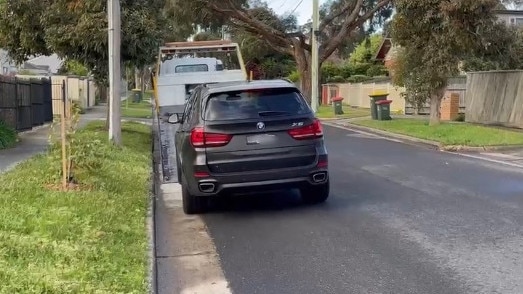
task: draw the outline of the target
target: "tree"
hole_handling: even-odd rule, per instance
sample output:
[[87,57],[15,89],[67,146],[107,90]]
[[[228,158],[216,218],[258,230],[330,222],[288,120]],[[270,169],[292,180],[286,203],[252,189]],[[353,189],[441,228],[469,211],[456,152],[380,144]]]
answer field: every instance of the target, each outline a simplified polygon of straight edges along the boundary
[[[107,26],[108,28],[106,1],[92,0],[75,1],[71,0],[18,0],[0,2],[0,46],[8,51],[11,57],[18,63],[22,63],[30,57],[37,55],[48,55],[55,53],[64,60],[74,60],[84,65],[94,76],[100,87],[106,87],[108,83],[108,45]],[[122,25],[122,62],[126,65],[130,65],[141,68],[154,62],[158,48],[163,38],[166,29],[162,13],[164,6],[164,0],[121,0]]]
[[[108,63],[107,15],[105,2],[96,0],[78,1],[63,0],[53,1],[31,0],[7,1],[0,3],[0,13],[4,16],[0,18],[0,44],[16,62],[21,63],[35,55],[48,55],[55,53],[64,59],[77,61],[87,67],[102,84],[107,85]],[[164,33],[163,19],[160,13],[164,1],[157,0],[153,1],[136,0],[134,1],[122,1],[122,61],[138,66],[143,66],[153,62],[159,45]]]
[[61,66],[58,71],[58,74],[69,75],[86,76],[90,75],[88,70],[84,65],[77,61],[73,60],[66,60],[62,62]]
[[397,83],[406,87],[409,99],[419,105],[423,103],[426,99],[430,99],[430,125],[439,124],[440,114],[439,110],[442,98],[446,90],[448,78],[457,75],[460,71],[460,64],[469,57],[488,45],[484,36],[488,35],[496,24],[496,18],[492,11],[499,2],[495,0],[419,0],[415,1],[407,0],[395,0],[396,14],[392,23],[392,37],[395,44],[401,46],[399,67],[394,70]]
[[383,40],[383,36],[379,34],[373,34],[362,42],[358,44],[350,56],[349,61],[351,64],[364,63],[369,63],[373,57],[379,49]]
[[[209,26],[216,23],[226,23],[235,28],[241,28],[255,37],[264,40],[268,46],[277,51],[294,57],[301,79],[301,87],[306,97],[310,100],[311,94],[311,51],[310,38],[313,33],[309,30],[303,31],[296,25],[296,18],[291,15],[280,17],[263,2],[259,1],[255,3],[244,0],[226,0],[222,1],[200,0],[189,1],[169,0],[176,2],[177,8],[181,18],[185,18],[189,22],[197,22]],[[320,65],[336,52],[347,39],[360,32],[365,25],[370,27],[390,17],[393,0],[330,0],[325,5],[325,13],[322,18],[319,31],[320,35],[319,61]],[[189,17],[188,12],[194,12]]]

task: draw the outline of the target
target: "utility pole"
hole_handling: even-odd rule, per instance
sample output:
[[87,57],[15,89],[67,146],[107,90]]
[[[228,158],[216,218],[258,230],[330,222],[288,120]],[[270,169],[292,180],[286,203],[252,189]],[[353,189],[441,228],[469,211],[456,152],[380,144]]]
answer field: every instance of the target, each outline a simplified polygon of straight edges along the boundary
[[109,140],[117,145],[121,145],[121,74],[121,21],[120,0],[108,0],[108,24],[109,64],[109,89],[110,93],[109,98]]
[[319,59],[318,52],[319,18],[319,0],[313,0],[313,11],[312,34],[312,39],[311,44],[312,48],[311,57],[311,76],[312,80],[311,83],[312,87],[311,100],[311,105],[314,112],[316,113],[319,105],[318,101],[319,77]]

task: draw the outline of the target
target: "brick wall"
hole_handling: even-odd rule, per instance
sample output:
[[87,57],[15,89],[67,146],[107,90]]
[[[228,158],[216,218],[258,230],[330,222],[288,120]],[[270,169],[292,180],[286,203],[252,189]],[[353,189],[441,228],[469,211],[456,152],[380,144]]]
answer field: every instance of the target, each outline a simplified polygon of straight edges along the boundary
[[445,95],[441,103],[440,114],[441,112],[441,120],[446,121],[450,121],[454,120],[458,117],[459,113],[459,111],[460,95],[456,93],[450,93],[452,94]]

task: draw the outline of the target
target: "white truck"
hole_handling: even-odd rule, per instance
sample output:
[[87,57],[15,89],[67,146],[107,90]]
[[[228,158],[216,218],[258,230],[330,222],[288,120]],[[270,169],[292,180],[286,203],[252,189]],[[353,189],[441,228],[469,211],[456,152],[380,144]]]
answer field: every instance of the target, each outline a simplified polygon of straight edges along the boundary
[[192,89],[198,85],[208,83],[213,83],[248,80],[248,78],[245,67],[238,44],[230,41],[220,40],[215,41],[175,42],[165,44],[159,50],[157,65],[153,79],[157,109],[161,115],[166,115],[183,112],[183,108],[186,100],[190,95]]

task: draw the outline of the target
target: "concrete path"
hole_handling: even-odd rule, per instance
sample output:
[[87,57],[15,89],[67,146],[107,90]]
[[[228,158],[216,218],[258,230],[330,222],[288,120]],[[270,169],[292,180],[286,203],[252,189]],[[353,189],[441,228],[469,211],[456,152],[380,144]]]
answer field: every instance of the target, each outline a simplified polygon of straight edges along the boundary
[[[38,154],[46,151],[49,143],[50,126],[49,124],[34,129],[30,131],[24,132],[19,134],[19,138],[20,142],[14,147],[9,149],[0,150],[0,173],[7,171],[22,162]],[[82,127],[91,121],[98,120],[106,116],[106,106],[95,106],[80,117],[79,127]]]

